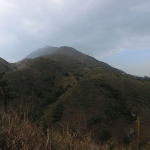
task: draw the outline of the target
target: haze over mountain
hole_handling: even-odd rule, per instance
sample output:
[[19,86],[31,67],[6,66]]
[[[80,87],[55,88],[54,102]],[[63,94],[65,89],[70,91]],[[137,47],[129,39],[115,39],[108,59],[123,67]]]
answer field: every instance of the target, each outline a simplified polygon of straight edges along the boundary
[[36,50],[25,57],[28,58],[34,58],[42,56],[47,55],[51,53],[55,50],[59,48],[56,47],[46,46],[42,48],[40,48],[37,50]]
[[105,63],[101,61],[99,61],[96,59],[88,55],[82,53],[75,49],[71,47],[64,46],[60,47],[59,48],[55,47],[46,46],[46,47],[41,48],[37,50],[36,50],[27,56],[25,57],[28,58],[34,58],[42,56],[44,56],[52,54],[59,54],[67,56],[74,58],[78,60],[84,64],[89,65],[87,66],[98,67],[105,67],[111,69],[118,70]]
[[95,67],[103,67],[109,69],[111,69],[116,71],[123,72],[117,69],[112,67],[106,63],[102,62],[103,61],[98,61],[98,60],[88,55],[82,53],[75,49],[71,47],[64,46],[60,47],[44,46],[46,47],[40,48],[34,51],[28,55],[22,60],[18,62],[14,63],[13,64],[8,62],[1,58],[0,63],[1,67],[1,71],[6,71],[11,70],[15,68],[18,69],[22,69],[26,67],[34,58],[42,57],[51,55],[53,56],[55,54],[71,57],[75,59],[88,66]]
[[9,71],[14,69],[14,64],[8,62],[2,58],[0,58],[0,72],[5,71]]

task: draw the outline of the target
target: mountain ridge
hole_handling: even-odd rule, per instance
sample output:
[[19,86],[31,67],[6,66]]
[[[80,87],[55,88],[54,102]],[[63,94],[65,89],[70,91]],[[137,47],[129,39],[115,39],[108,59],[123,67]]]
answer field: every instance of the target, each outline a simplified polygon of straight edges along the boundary
[[14,64],[12,63],[7,62],[6,60],[0,57],[0,72],[13,70],[14,68]]
[[34,51],[25,57],[28,58],[33,58],[31,59],[38,57],[50,54],[51,53],[55,50],[57,49],[57,47],[53,47],[48,45],[42,48],[40,48]]
[[56,47],[53,47],[47,46],[42,48],[41,48],[37,50],[36,50],[28,55],[28,56],[25,57],[27,58],[31,58],[42,57],[48,55],[55,54],[59,54],[67,56],[74,58],[78,60],[82,63],[88,65],[86,66],[97,67],[105,67],[109,69],[114,69],[112,70],[118,71],[123,73],[124,72],[120,70],[116,68],[115,68],[108,64],[104,62],[98,60],[93,57],[83,53],[71,47],[66,46],[58,47],[60,48]]

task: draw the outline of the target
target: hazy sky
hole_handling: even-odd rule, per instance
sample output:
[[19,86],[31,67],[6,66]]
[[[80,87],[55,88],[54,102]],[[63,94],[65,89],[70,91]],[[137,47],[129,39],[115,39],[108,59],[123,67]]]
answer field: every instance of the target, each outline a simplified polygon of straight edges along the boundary
[[92,56],[124,71],[131,74],[144,76],[143,75],[150,76],[150,66],[149,68],[150,60],[150,0],[76,0],[0,0],[0,56],[10,62],[14,62],[20,60],[33,51],[39,48],[47,45],[54,46],[70,46],[82,52]]

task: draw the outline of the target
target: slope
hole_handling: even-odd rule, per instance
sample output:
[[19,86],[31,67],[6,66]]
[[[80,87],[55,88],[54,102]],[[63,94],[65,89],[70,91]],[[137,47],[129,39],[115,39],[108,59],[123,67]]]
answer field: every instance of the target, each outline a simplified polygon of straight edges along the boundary
[[29,58],[25,58],[27,59],[24,59],[20,61],[17,63],[15,63],[15,66],[17,70],[25,68],[28,64],[29,63],[33,60]]
[[64,46],[62,47],[61,47],[54,51],[53,53],[58,54],[66,55],[67,56],[72,57],[80,61],[85,64],[89,65],[90,66],[97,67],[101,65],[101,66],[110,67],[108,64],[101,62],[90,56],[84,54],[71,47]]
[[127,139],[130,142],[137,142],[136,140],[138,136],[137,125],[137,116],[140,116],[141,120],[141,131],[143,131],[140,136],[141,136],[141,144],[143,144],[150,139],[149,132],[150,118],[149,120],[150,110],[150,96],[149,92],[150,86],[150,81],[145,81],[143,82],[133,77],[101,68],[97,69],[92,69],[86,72],[80,80],[71,88],[58,99],[57,102],[50,106],[45,112],[45,118],[47,118],[47,122],[54,125],[53,128],[56,130],[61,129],[60,123],[64,126],[66,126],[65,123],[74,131],[79,132],[83,134],[91,132],[93,138],[99,141],[103,140],[103,134],[108,133],[109,136],[107,138],[112,141],[116,139],[121,143],[125,143]]
[[25,104],[29,104],[27,105],[31,106],[28,111],[28,113],[32,115],[33,120],[37,121],[41,118],[43,114],[43,110],[50,104],[55,102],[59,96],[66,92],[76,81],[77,76],[76,73],[79,72],[84,72],[89,69],[85,65],[74,59],[61,55],[53,55],[48,58],[41,57],[31,60],[23,69],[17,70],[12,71],[7,73],[7,78],[9,78],[11,86],[12,85],[14,85],[14,89],[18,95],[16,99],[11,103],[16,106],[20,104],[20,103]]
[[119,70],[115,68],[114,68],[107,64],[101,61],[99,61],[92,57],[82,53],[71,47],[64,46],[62,47],[56,48],[58,47],[51,47],[47,46],[43,48],[41,48],[28,55],[26,58],[35,58],[40,56],[44,56],[52,54],[60,54],[62,55],[71,57],[76,59],[82,63],[88,65],[86,66],[95,67],[103,67],[108,69],[112,69],[112,70],[121,72],[123,72]]
[[8,62],[2,58],[0,58],[0,72],[13,70],[14,68],[14,64],[12,64]]
[[52,54],[47,56],[37,58],[30,61],[23,69],[11,71],[7,73],[7,78],[9,78],[11,85],[14,85],[14,89],[18,95],[15,100],[10,103],[16,107],[22,105],[23,109],[27,111],[30,119],[37,123],[42,123],[46,126],[50,126],[58,131],[62,130],[61,123],[65,128],[66,122],[72,132],[76,132],[85,133],[91,132],[93,138],[99,141],[103,140],[102,137],[107,135],[108,140],[112,140],[116,139],[120,142],[125,143],[127,139],[130,142],[136,142],[137,136],[137,124],[136,120],[138,115],[140,116],[142,124],[140,129],[145,131],[141,135],[141,144],[148,141],[150,139],[149,128],[150,121],[149,117],[150,113],[150,96],[149,92],[150,86],[150,82],[146,80],[139,80],[131,76],[117,72],[112,69],[108,69],[103,67],[94,68],[88,67],[77,60],[73,58],[58,54]]

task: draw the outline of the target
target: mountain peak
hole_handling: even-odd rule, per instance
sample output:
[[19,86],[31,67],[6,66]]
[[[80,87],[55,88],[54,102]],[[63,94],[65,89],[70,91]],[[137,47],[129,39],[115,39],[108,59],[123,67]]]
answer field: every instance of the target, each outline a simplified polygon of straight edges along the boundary
[[42,48],[40,48],[34,51],[25,57],[28,58],[34,58],[46,55],[48,55],[54,51],[55,50],[59,48],[55,47],[53,47],[48,45]]
[[48,45],[42,48],[40,48],[28,55],[26,58],[30,58],[32,59],[38,57],[54,54],[60,54],[66,56],[71,57],[75,59],[76,59],[82,63],[88,65],[86,66],[97,67],[104,67],[108,69],[115,70],[120,72],[120,70],[114,68],[107,64],[96,59],[95,58],[85,54],[77,50],[72,47],[64,46],[62,46],[58,48],[59,47],[53,47]]

